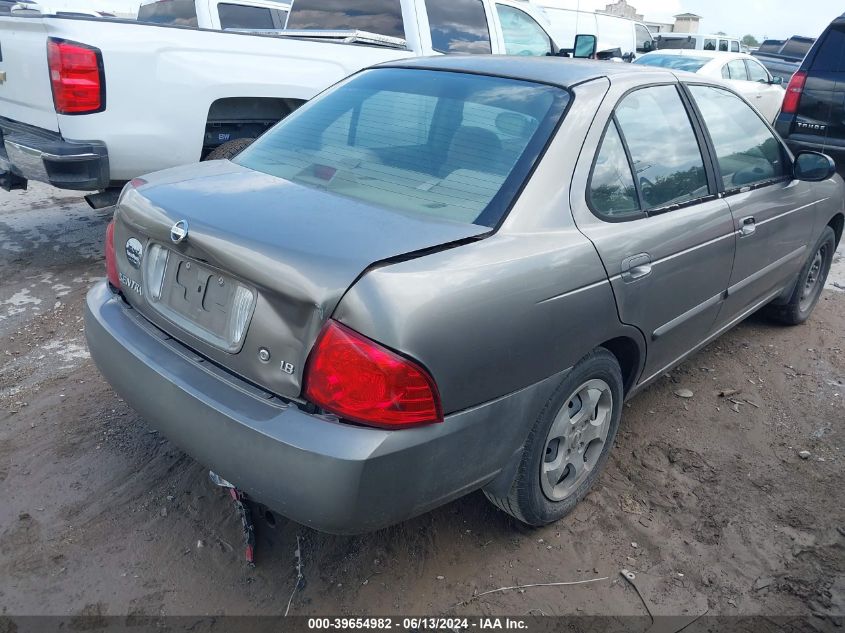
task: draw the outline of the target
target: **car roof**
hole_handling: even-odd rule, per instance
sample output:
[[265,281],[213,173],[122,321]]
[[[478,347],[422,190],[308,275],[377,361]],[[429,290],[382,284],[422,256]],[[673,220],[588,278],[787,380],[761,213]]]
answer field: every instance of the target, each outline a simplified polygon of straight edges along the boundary
[[385,67],[436,70],[489,75],[555,85],[566,88],[597,79],[639,73],[652,75],[666,74],[666,79],[675,79],[673,72],[658,67],[638,66],[626,63],[617,63],[606,61],[595,61],[569,58],[490,55],[440,55],[387,62],[376,67]]

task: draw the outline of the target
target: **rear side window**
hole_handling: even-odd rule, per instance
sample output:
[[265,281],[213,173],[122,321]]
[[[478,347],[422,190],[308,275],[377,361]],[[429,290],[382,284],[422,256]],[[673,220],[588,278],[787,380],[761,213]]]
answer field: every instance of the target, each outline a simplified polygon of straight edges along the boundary
[[717,40],[715,39],[705,38],[704,43],[703,50],[715,51],[717,47]]
[[727,90],[708,86],[689,86],[708,129],[715,149],[724,187],[728,191],[783,177],[786,173],[784,155],[781,145],[757,113],[741,99]]
[[334,0],[296,0],[292,5],[287,25],[289,29],[356,30],[360,30],[403,39],[405,35],[400,0],[368,0],[364,2],[341,2]]
[[719,51],[726,52],[728,52],[729,48],[728,47],[728,41],[726,40],[719,40]]
[[531,16],[520,10],[506,5],[496,4],[497,13],[501,24],[507,55],[540,56],[546,56],[552,54],[552,46],[551,39],[545,31]]
[[747,81],[748,77],[747,70],[744,61],[740,59],[741,60],[734,60],[725,65],[726,70],[727,69],[728,73],[727,77],[723,71],[722,75],[724,77],[736,80]]
[[595,212],[610,219],[621,219],[641,216],[640,207],[630,166],[615,120],[610,123],[598,153],[591,177],[589,189],[590,204]]
[[234,160],[241,165],[308,187],[338,195],[338,213],[355,212],[355,204],[344,205],[343,198],[415,215],[436,217],[459,222],[495,226],[506,212],[561,117],[570,97],[563,89],[530,82],[450,72],[389,68],[365,71],[305,105],[262,136]]
[[458,53],[481,54],[492,52],[489,27],[485,13],[484,6],[481,0],[427,0],[426,4],[429,20],[433,50],[443,53]]
[[279,25],[278,16],[275,23],[273,13],[269,8],[222,3],[217,6],[222,29],[275,29],[284,27],[284,18]]
[[675,86],[656,86],[635,91],[623,99],[617,107],[615,115],[622,135],[628,148],[642,199],[643,210],[648,210],[686,202],[708,195],[707,179],[701,151],[688,114]]
[[845,32],[842,27],[831,26],[825,35],[812,64],[812,70],[820,72],[845,72]]
[[159,0],[152,3],[140,5],[137,20],[156,24],[197,27],[197,16],[195,6],[195,0]]

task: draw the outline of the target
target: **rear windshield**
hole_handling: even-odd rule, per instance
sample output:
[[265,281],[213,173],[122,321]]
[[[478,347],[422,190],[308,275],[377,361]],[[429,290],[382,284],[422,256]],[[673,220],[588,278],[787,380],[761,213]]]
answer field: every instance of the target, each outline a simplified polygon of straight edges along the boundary
[[681,71],[696,72],[711,60],[705,57],[698,57],[678,55],[671,55],[649,54],[635,60],[634,63],[642,65],[663,67]]
[[197,27],[197,15],[195,7],[195,0],[157,0],[159,1],[141,5],[138,12],[137,21],[159,24]]
[[249,168],[352,199],[416,215],[426,215],[466,223],[495,226],[502,217],[542,151],[571,97],[564,89],[524,81],[458,73],[408,69],[379,69],[366,71],[299,109],[240,154],[234,161]]
[[287,24],[287,29],[354,30],[360,30],[403,39],[405,35],[400,0],[361,0],[354,2],[347,0],[296,0],[292,5]]
[[669,49],[692,50],[696,49],[696,41],[693,39],[688,37],[678,38],[666,38],[658,35],[657,46],[658,49]]

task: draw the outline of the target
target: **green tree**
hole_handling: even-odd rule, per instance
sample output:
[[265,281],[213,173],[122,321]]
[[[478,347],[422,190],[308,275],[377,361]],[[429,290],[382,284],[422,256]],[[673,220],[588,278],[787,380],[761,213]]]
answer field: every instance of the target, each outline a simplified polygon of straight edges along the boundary
[[748,47],[755,47],[759,46],[759,42],[752,34],[746,34],[742,39],[742,44]]

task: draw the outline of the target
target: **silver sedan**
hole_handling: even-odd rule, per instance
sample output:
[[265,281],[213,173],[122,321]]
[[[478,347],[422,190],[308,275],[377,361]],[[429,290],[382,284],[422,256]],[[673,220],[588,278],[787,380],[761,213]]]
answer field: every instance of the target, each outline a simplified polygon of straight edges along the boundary
[[87,298],[86,331],[92,356],[113,387],[154,426],[223,478],[285,516],[322,530],[344,534],[381,528],[480,489],[501,509],[531,526],[559,520],[587,493],[606,464],[625,400],[759,308],[785,324],[803,323],[817,302],[843,229],[843,185],[828,157],[813,152],[793,156],[759,113],[730,89],[705,78],[654,68],[566,60],[480,57],[421,59],[364,70],[305,105],[234,158],[167,170],[131,182],[121,196],[106,238],[108,281],[94,287]]

